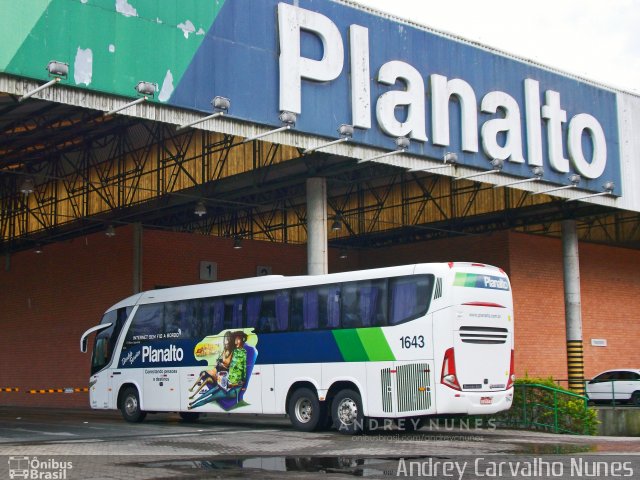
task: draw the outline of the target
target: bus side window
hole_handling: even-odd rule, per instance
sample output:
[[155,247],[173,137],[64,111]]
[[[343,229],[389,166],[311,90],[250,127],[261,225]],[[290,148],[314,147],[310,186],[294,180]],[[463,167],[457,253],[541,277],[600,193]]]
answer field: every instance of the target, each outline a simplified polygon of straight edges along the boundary
[[164,331],[164,304],[159,303],[157,304],[149,304],[139,306],[126,337],[123,349],[133,345],[155,341]]
[[181,338],[201,338],[204,327],[202,320],[199,315],[201,308],[201,299],[195,299],[187,301],[187,313],[184,322],[184,332]]
[[263,292],[248,296],[246,303],[246,326],[249,328],[254,328],[256,332],[266,333],[281,330],[286,330],[288,326],[289,304],[289,291],[276,292],[270,291],[268,292]]
[[220,298],[214,297],[212,298],[208,298],[202,299],[201,306],[201,322],[203,326],[202,328],[201,337],[207,336],[216,335],[224,329],[224,300]]
[[188,301],[178,301],[165,304],[165,327],[164,332],[167,338],[190,338],[194,333],[198,333],[196,310],[196,301],[190,300]]
[[275,324],[271,326],[273,331],[286,331],[289,326],[290,296],[290,290],[284,290],[277,293],[275,299]]
[[305,291],[302,289],[296,289],[292,291],[291,298],[291,315],[288,329],[291,331],[299,331],[304,329],[304,313],[305,309],[304,300]]
[[319,314],[318,323],[320,328],[340,328],[341,296],[341,289],[340,285],[323,285],[318,287],[317,286],[318,298],[318,310]]
[[374,280],[370,281],[365,281],[349,282],[342,285],[341,295],[342,303],[341,308],[343,328],[354,328],[386,325],[387,321],[386,317],[387,289],[385,280]]
[[390,279],[389,284],[389,294],[391,299],[389,317],[389,325],[395,325],[420,316],[426,314],[429,307],[433,284],[433,275],[419,275],[421,276],[399,277]]
[[360,290],[360,308],[363,322],[363,326],[383,326],[387,325],[387,282],[385,279],[362,282]]
[[297,331],[318,329],[321,325],[321,320],[327,311],[320,307],[323,299],[326,305],[326,296],[323,297],[320,292],[321,287],[309,287],[311,288],[297,289],[293,290],[291,297],[291,317],[289,327],[290,330]]
[[269,295],[259,292],[258,293],[247,295],[246,300],[246,321],[245,326],[248,328],[252,328],[257,329],[261,316],[264,297],[266,297]]
[[229,329],[242,328],[243,320],[243,312],[244,296],[238,295],[239,296],[227,297],[224,298],[224,329]]
[[343,328],[354,328],[362,326],[363,320],[361,316],[358,294],[360,282],[349,282],[342,285],[341,294],[341,298],[342,302],[341,307],[341,312],[342,316],[341,323]]

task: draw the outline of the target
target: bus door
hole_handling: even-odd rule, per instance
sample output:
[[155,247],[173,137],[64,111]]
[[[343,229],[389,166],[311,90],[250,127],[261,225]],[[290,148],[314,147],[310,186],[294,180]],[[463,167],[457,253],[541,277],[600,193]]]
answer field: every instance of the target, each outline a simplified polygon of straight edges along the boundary
[[[262,393],[261,397],[262,413],[270,414],[271,413],[277,413],[276,408],[275,381],[275,369],[273,365],[257,365],[254,370],[254,378],[250,379],[252,383],[258,381],[261,383],[261,389]],[[258,388],[254,385],[252,385],[253,388]]]
[[145,368],[143,373],[144,377],[143,383],[144,385],[144,390],[143,406],[145,410],[170,411],[175,411],[180,410],[180,387],[178,371],[178,367],[168,367],[166,368]]

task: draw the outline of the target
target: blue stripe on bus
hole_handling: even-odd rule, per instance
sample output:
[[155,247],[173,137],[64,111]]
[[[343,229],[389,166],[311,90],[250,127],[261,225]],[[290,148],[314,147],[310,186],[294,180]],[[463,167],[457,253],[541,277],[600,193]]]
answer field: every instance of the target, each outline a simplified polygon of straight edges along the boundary
[[309,332],[292,332],[272,334],[259,334],[258,354],[257,364],[313,363],[324,362],[342,362],[343,358],[331,331],[311,331]]

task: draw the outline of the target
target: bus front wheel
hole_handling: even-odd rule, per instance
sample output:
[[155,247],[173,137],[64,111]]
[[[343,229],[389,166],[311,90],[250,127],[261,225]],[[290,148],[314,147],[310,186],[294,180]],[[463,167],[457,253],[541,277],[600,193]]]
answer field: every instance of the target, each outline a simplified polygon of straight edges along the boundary
[[359,393],[350,389],[340,390],[334,398],[332,404],[332,415],[334,426],[340,433],[347,434],[355,434],[364,431],[364,418],[361,397]]
[[137,389],[133,387],[128,387],[123,392],[120,410],[124,418],[127,422],[136,423],[142,422],[146,416],[146,412],[142,411],[140,407],[139,395]]
[[310,389],[306,388],[298,388],[290,397],[288,404],[287,412],[294,427],[298,430],[310,432],[316,430],[321,422],[323,415],[322,409],[316,393]]

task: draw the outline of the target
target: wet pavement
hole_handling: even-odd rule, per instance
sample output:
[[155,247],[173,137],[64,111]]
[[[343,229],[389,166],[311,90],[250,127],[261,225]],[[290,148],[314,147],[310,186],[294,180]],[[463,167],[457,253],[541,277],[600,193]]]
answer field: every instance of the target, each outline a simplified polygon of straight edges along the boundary
[[[16,478],[28,471],[37,478],[94,479],[226,478],[351,478],[355,476],[374,478],[404,477],[449,478],[588,478],[593,478],[589,466],[599,467],[597,478],[617,477],[640,478],[640,439],[625,437],[597,437],[558,435],[535,432],[475,428],[472,424],[461,429],[444,420],[429,423],[419,431],[407,432],[388,427],[357,436],[346,436],[334,431],[308,433],[295,431],[283,416],[209,415],[191,424],[172,414],[149,415],[142,424],[125,423],[118,412],[0,407],[0,479],[9,477],[12,472]],[[492,470],[494,463],[507,470],[498,473]]]

